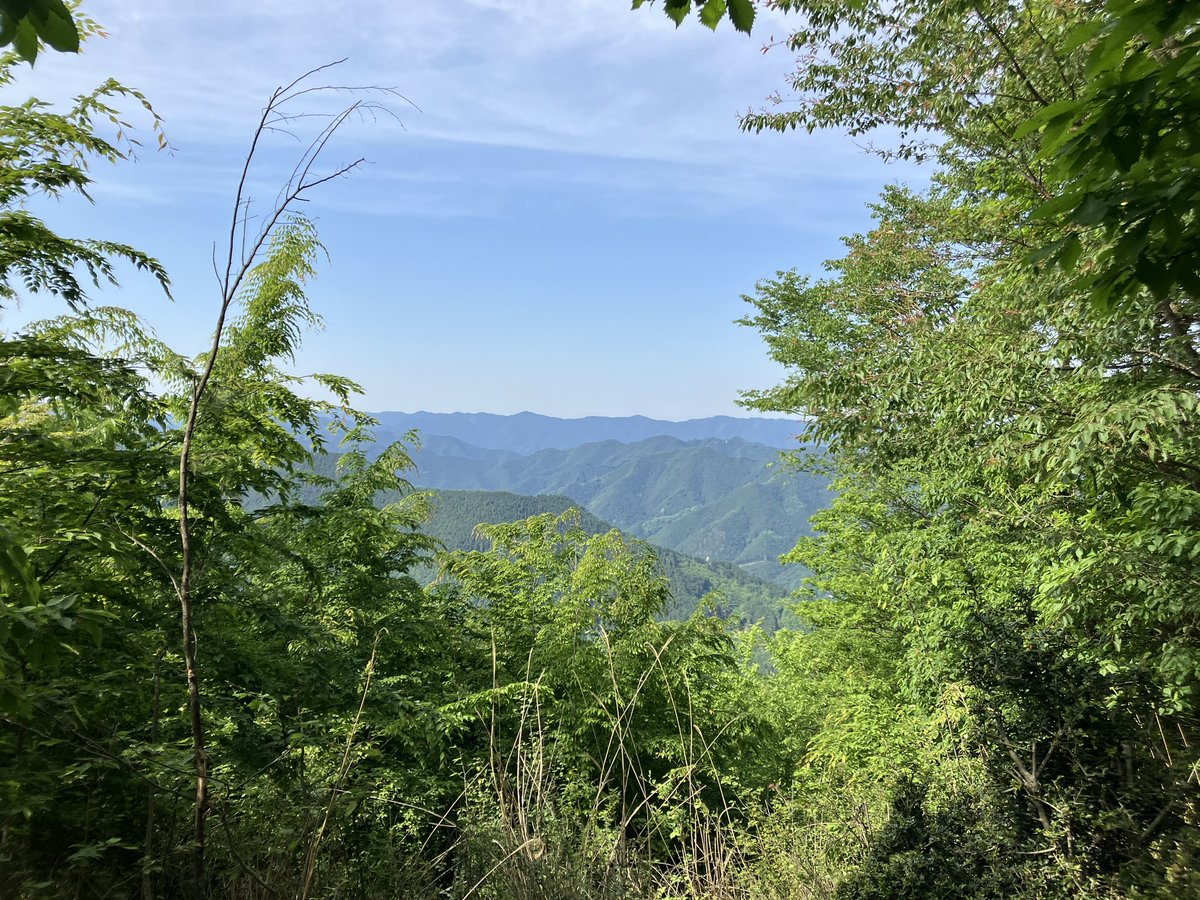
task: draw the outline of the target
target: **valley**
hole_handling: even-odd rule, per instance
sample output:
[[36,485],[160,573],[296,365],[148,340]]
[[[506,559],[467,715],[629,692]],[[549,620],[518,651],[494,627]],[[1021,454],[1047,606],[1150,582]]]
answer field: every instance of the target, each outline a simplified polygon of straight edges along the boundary
[[[513,416],[416,413],[374,413],[380,424],[377,446],[419,427],[419,448],[413,454],[417,469],[409,478],[417,488],[437,491],[436,512],[428,530],[452,548],[463,548],[475,524],[510,521],[543,512],[561,513],[573,504],[586,511],[583,527],[594,534],[614,527],[653,546],[672,582],[675,603],[669,614],[689,612],[709,590],[719,591],[723,614],[745,622],[762,621],[773,630],[781,623],[787,594],[799,586],[808,572],[800,565],[781,566],[778,559],[810,531],[809,518],[833,499],[826,478],[800,469],[780,452],[801,424],[791,420],[712,418],[676,423],[642,417],[565,420],[525,413]],[[760,436],[776,445],[747,440],[745,435]]]
[[[517,417],[491,416],[472,431],[456,420],[458,436],[421,432],[419,450],[413,454],[417,469],[411,480],[417,487],[461,491],[498,491],[530,496],[557,495],[567,497],[595,516],[653,544],[704,560],[733,562],[752,575],[793,590],[805,576],[802,568],[781,566],[777,559],[810,531],[809,518],[833,499],[825,477],[801,470],[782,456],[779,448],[746,440],[729,425],[740,421],[743,433],[765,432],[770,425],[780,437],[799,427],[789,420],[738,420],[721,417],[685,423],[658,422],[640,417],[634,420],[641,430],[686,424],[697,437],[688,441],[662,434],[628,443],[612,438],[568,447],[536,448],[527,453],[485,445],[505,442],[534,448],[547,437],[513,440]],[[567,433],[573,420],[538,419],[558,424],[557,433]],[[623,420],[609,420],[608,433],[622,433]],[[417,424],[421,417],[413,416],[403,424]],[[397,436],[381,429],[381,439]],[[375,414],[385,424],[390,414]],[[606,433],[593,425],[591,434]]]

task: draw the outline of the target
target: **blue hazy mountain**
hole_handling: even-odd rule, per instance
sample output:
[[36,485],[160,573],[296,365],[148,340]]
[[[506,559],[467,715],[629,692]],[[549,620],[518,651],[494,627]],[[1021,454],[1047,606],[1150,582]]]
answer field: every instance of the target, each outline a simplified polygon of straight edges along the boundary
[[631,443],[662,436],[688,441],[707,439],[739,439],[779,449],[796,447],[796,436],[805,427],[802,419],[746,418],[719,416],[675,422],[639,416],[561,419],[528,412],[511,415],[480,413],[381,412],[372,414],[380,420],[379,437],[386,439],[395,438],[414,428],[426,437],[437,435],[457,439],[478,448],[506,450],[525,455],[546,449],[566,449],[603,441]]

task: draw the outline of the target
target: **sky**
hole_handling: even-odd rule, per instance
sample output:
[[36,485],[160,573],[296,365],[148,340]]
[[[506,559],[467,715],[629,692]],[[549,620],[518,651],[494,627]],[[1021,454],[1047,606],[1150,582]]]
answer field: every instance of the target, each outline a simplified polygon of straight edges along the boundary
[[[132,101],[121,108],[143,145],[132,162],[94,167],[93,204],[71,198],[37,210],[61,233],[121,240],[158,257],[172,274],[174,300],[167,300],[146,276],[123,271],[121,289],[95,292],[93,302],[133,307],[177,350],[200,353],[213,326],[219,296],[211,258],[228,231],[236,182],[261,108],[274,88],[317,66],[346,59],[325,73],[326,83],[393,88],[397,94],[374,94],[388,112],[352,119],[326,149],[329,168],[364,157],[368,164],[313,193],[302,211],[315,220],[328,255],[308,293],[326,327],[307,336],[295,369],[343,374],[362,385],[361,409],[513,413],[525,410],[565,417],[638,414],[670,419],[749,414],[737,406],[738,391],[771,386],[783,377],[754,331],[736,324],[757,281],[789,268],[819,275],[823,260],[840,255],[840,237],[869,226],[868,204],[888,181],[916,183],[922,173],[886,165],[841,133],[743,134],[737,117],[783,87],[794,61],[785,48],[763,48],[788,32],[788,19],[761,10],[752,36],[736,33],[727,22],[714,34],[693,20],[678,29],[657,9],[630,10],[628,0],[348,0],[335,4],[313,0],[87,0],[81,9],[107,32],[77,56],[48,53],[0,94],[0,103],[69,98],[112,76],[144,93],[162,119],[171,150],[155,151],[148,117]],[[262,145],[249,182],[258,210],[269,206],[305,143],[277,133]],[[60,311],[51,300],[34,296],[0,320],[0,329]],[[308,112],[331,109],[315,94]]]

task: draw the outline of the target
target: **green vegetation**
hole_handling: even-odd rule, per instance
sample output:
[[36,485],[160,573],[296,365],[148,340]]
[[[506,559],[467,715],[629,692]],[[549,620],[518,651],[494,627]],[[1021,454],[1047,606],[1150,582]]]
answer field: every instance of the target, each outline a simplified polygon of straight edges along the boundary
[[[659,546],[649,545],[668,582],[669,598],[659,613],[667,618],[686,619],[707,601],[715,615],[736,624],[760,624],[769,631],[776,631],[783,622],[795,620],[785,606],[785,590],[748,574],[731,562],[700,560]],[[502,492],[470,491],[430,491],[432,515],[422,530],[451,550],[478,550],[487,545],[487,539],[476,527],[481,524],[509,523],[548,513],[560,516],[577,506],[570,498],[554,495],[525,496]],[[613,531],[613,526],[581,509],[578,515],[578,526],[588,535],[601,535]]]
[[44,44],[62,52],[78,52],[80,47],[80,30],[67,5],[61,0],[0,0],[0,48],[11,44],[18,55],[32,64]]
[[[1195,277],[1196,5],[1162,0],[1097,3],[778,0],[799,13],[797,107],[747,117],[747,128],[889,128],[900,144],[881,151],[938,165],[928,191],[885,190],[870,233],[853,236],[819,281],[786,272],[757,286],[747,318],[788,373],[784,384],[745,395],[749,406],[804,417],[838,494],[790,555],[813,573],[798,629],[738,629],[705,612],[668,620],[672,586],[650,548],[553,498],[443,493],[442,525],[409,481],[409,440],[378,448],[344,378],[315,376],[333,401],[319,402],[287,367],[305,328],[319,321],[304,296],[320,243],[292,203],[346,169],[320,170],[320,153],[343,117],[327,120],[273,209],[245,218],[247,177],[237,189],[212,343],[195,357],[164,347],[129,310],[94,307],[79,272],[110,282],[118,259],[169,285],[156,261],[123,244],[64,238],[25,210],[25,201],[88,188],[90,160],[120,161],[123,147],[100,136],[118,101],[142,97],[112,82],[59,115],[37,101],[0,110],[0,259],[5,299],[54,294],[72,311],[0,340],[0,895],[17,897],[582,898],[1174,898],[1200,895],[1197,597],[1200,593],[1200,303]],[[573,467],[572,484],[667,532],[692,509],[742,491],[730,453],[661,484],[663,440],[636,449],[619,474],[631,489],[617,497],[595,446]],[[702,21],[749,27],[746,2],[698,4]],[[270,133],[272,111],[313,91],[303,79],[273,94],[254,140]],[[710,518],[727,532],[773,526],[745,517],[753,498]],[[430,587],[414,576],[426,565],[446,576]],[[526,516],[485,525],[467,542],[468,521]],[[438,551],[437,528],[463,546]],[[692,4],[664,3],[679,22]]]
[[681,441],[664,435],[627,444],[613,440],[523,455],[477,447],[456,440],[431,436],[416,455],[418,483],[428,488],[503,491],[527,495],[563,495],[595,515],[651,543],[700,559],[731,561],[760,578],[795,588],[804,576],[801,566],[782,568],[777,559],[810,531],[809,518],[831,501],[827,477],[780,463],[780,452],[770,447],[737,439]]
[[1196,694],[1200,669],[1194,622],[1200,577],[1199,308],[1193,251],[1176,243],[1193,225],[1195,158],[1192,131],[1168,123],[1198,98],[1198,82],[1177,77],[1197,64],[1195,4],[1151,2],[1098,4],[783,3],[806,12],[805,24],[789,43],[805,60],[792,85],[807,101],[784,113],[749,117],[749,127],[893,127],[901,138],[890,153],[934,159],[939,171],[927,193],[889,189],[875,207],[874,230],[846,240],[847,253],[817,282],[787,272],[759,285],[748,318],[789,373],[786,383],[745,397],[757,409],[811,414],[810,438],[823,442],[838,474],[839,499],[817,519],[821,534],[795,550],[833,603],[818,638],[885,654],[876,690],[894,698],[893,719],[912,728],[883,759],[853,758],[854,742],[881,728],[878,718],[828,720],[809,747],[846,763],[800,814],[867,786],[875,816],[863,828],[863,850],[838,877],[840,896],[1191,896],[1197,892]]

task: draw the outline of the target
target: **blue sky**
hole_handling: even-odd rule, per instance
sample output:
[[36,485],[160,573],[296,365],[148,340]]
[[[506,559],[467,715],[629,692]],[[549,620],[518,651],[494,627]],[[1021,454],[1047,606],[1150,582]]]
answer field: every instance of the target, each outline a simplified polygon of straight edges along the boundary
[[[100,292],[95,300],[135,307],[176,348],[198,353],[216,312],[211,249],[227,228],[238,169],[261,105],[274,87],[315,66],[347,56],[333,77],[341,83],[393,86],[419,108],[389,100],[398,118],[351,123],[330,149],[331,165],[365,155],[371,165],[315,195],[304,211],[316,219],[330,258],[309,293],[327,328],[307,338],[297,369],[343,373],[364,385],[364,409],[513,412],[527,410],[562,416],[642,414],[671,419],[738,413],[737,392],[780,380],[755,333],[733,324],[757,280],[789,267],[813,273],[840,249],[839,237],[867,225],[865,206],[886,182],[920,177],[869,157],[844,134],[745,135],[736,117],[782,87],[793,62],[786,50],[761,51],[766,42],[787,32],[787,20],[762,14],[752,37],[690,23],[677,31],[657,8],[631,12],[627,0],[403,0],[396,2],[94,0],[82,8],[109,32],[78,57],[48,55],[4,93],[3,102],[77,94],[111,75],[145,93],[162,116],[174,152],[141,151],[135,163],[95,169],[94,205],[69,200],[44,211],[51,224],[64,233],[122,239],[158,256],[173,274],[176,301],[169,303],[143,278],[127,273],[121,290]],[[282,137],[268,146],[251,185],[266,204],[300,148]],[[37,297],[0,322],[5,328],[57,309]]]

